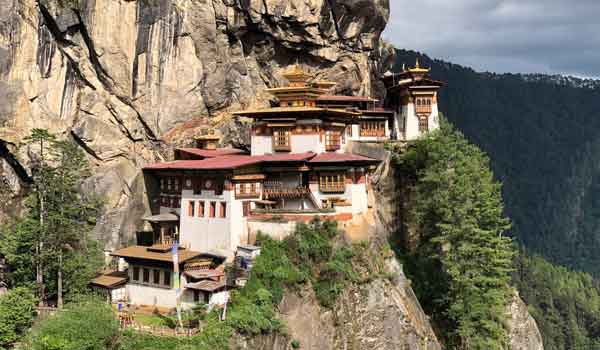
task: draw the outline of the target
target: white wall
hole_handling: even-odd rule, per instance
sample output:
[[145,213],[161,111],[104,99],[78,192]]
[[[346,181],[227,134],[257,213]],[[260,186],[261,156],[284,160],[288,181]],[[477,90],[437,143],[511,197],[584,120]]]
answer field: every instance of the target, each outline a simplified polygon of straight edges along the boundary
[[[402,111],[399,115],[397,121],[396,119],[397,124],[400,123],[400,130],[402,124],[406,119],[406,129],[404,135],[404,139],[408,141],[417,139],[421,134],[419,131],[419,120],[415,112],[415,108],[414,103],[410,103],[407,105],[402,107]],[[428,127],[429,131],[431,131],[439,129],[439,116],[438,105],[434,103],[432,106],[432,111],[428,118]]]
[[[215,195],[213,191],[202,191],[202,195],[194,195],[192,190],[184,190],[182,197],[182,214],[180,218],[180,233],[181,243],[185,246],[189,245],[189,249],[201,252],[214,252],[223,254],[229,257],[232,257],[238,245],[246,241],[247,235],[247,229],[246,220],[243,216],[243,210],[242,201],[236,200],[234,191],[223,191],[223,194],[219,196]],[[187,209],[190,201],[195,201],[195,216],[189,217]],[[213,218],[209,217],[210,202],[217,202],[215,217]],[[219,216],[221,202],[226,202],[226,218],[220,218]],[[204,201],[204,217],[198,217],[197,214],[199,206],[199,201]]]
[[368,203],[367,188],[365,183],[361,183],[357,184],[346,184],[346,191],[350,191],[351,195],[352,210],[354,214],[359,214],[368,212]]
[[248,219],[248,228],[251,235],[256,236],[257,233],[260,232],[276,240],[281,240],[290,235],[294,231],[296,226],[296,222],[292,221],[273,222],[261,220]]
[[259,135],[251,135],[251,155],[261,155],[274,153],[273,150],[273,143],[272,136]]
[[291,134],[291,153],[303,153],[310,152],[321,153],[325,151],[324,145],[320,140],[320,135],[316,134],[302,135],[297,135]]
[[176,307],[176,293],[175,289],[168,289],[145,285],[141,285],[132,283],[128,283],[126,287],[128,297],[132,304],[139,305],[143,305],[169,307]]

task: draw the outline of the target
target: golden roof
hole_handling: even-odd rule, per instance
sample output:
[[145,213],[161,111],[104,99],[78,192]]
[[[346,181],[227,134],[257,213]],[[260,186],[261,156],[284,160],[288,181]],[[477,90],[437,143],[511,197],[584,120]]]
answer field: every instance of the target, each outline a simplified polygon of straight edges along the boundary
[[282,75],[290,81],[306,81],[311,78],[311,75],[307,73],[302,69],[298,63],[294,65]]
[[430,72],[430,68],[422,68],[421,69],[419,60],[417,57],[415,67],[411,68],[408,69],[408,72],[415,73],[426,73]]

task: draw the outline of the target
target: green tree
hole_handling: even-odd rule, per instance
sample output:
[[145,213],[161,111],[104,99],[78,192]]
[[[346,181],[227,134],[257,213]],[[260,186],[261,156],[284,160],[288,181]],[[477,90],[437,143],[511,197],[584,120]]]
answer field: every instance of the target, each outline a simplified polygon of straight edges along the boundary
[[30,289],[21,287],[10,290],[8,293],[0,297],[0,349],[4,349],[8,348],[17,341],[22,333],[31,326],[35,315],[37,301],[33,293]]
[[397,159],[399,167],[413,181],[411,219],[412,225],[420,235],[419,246],[413,253],[416,258],[411,266],[413,270],[424,268],[428,275],[422,279],[431,280],[433,275],[438,276],[433,283],[421,283],[417,290],[430,298],[434,313],[446,315],[440,328],[451,329],[448,340],[453,347],[459,349],[504,349],[506,345],[505,310],[511,290],[509,286],[514,250],[511,239],[502,234],[510,228],[509,220],[504,217],[500,184],[495,180],[489,166],[489,160],[477,147],[468,143],[463,136],[443,119],[441,129],[417,141]]
[[31,284],[35,278],[40,299],[46,299],[47,295],[56,296],[58,306],[62,307],[65,290],[74,294],[82,290],[102,263],[101,253],[99,245],[89,237],[98,213],[98,200],[80,192],[81,182],[90,174],[83,152],[70,142],[60,141],[46,131],[36,129],[28,139],[32,154],[37,154],[36,163],[34,167],[34,188],[26,202],[28,209],[24,216],[18,219],[4,234],[0,243],[0,251],[5,257],[12,270],[11,279],[13,285],[17,286]]

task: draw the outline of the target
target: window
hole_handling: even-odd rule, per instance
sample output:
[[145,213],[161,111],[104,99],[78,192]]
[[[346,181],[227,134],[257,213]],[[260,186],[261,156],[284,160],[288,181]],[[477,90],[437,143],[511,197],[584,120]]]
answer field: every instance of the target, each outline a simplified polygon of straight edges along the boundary
[[189,201],[188,208],[188,216],[193,217],[195,212],[195,202],[193,201]]
[[360,123],[360,137],[381,137],[385,136],[385,121],[364,121]]
[[140,279],[140,268],[136,266],[137,267],[133,267],[133,280],[135,281],[139,281]]
[[205,211],[204,206],[204,201],[200,201],[199,203],[198,201],[198,217],[203,217],[205,216],[204,211]]
[[167,188],[170,192],[172,189],[172,179],[170,178],[168,178],[168,184]]
[[221,202],[220,205],[220,217],[222,218],[226,218],[226,214],[227,204],[226,202]]
[[165,189],[165,181],[162,177],[160,180],[160,189],[163,190]]
[[326,145],[326,150],[329,151],[339,150],[341,146],[341,136],[339,131],[326,131],[325,137]]
[[210,202],[210,204],[209,217],[214,218],[216,214],[216,202]]
[[236,194],[236,198],[252,198],[259,197],[259,193],[258,189],[259,185],[260,184],[252,182],[254,183],[240,183],[236,184],[235,188]]
[[193,290],[193,300],[196,304],[197,303],[200,301],[200,292],[197,290]]
[[423,133],[428,131],[428,118],[426,117],[420,117],[419,120],[419,132]]
[[163,284],[166,286],[170,286],[171,284],[171,272],[167,270],[165,270],[163,274]]
[[281,128],[278,128],[273,130],[273,147],[275,151],[289,151],[291,150],[290,145],[290,130]]
[[160,270],[154,269],[153,272],[153,283],[156,284],[160,284]]
[[345,192],[345,178],[344,174],[340,173],[334,174],[324,174],[320,175],[319,184],[319,188],[321,192],[330,193],[336,193]]
[[432,111],[432,106],[431,108],[432,102],[432,98],[430,97],[425,97],[421,98],[417,98],[416,101],[416,113],[420,114],[421,113],[426,114],[430,114]]
[[247,217],[249,215],[250,211],[250,203],[249,201],[245,201],[244,203],[243,201],[243,217]]
[[143,282],[145,283],[149,283],[150,275],[150,270],[146,268],[143,268]]

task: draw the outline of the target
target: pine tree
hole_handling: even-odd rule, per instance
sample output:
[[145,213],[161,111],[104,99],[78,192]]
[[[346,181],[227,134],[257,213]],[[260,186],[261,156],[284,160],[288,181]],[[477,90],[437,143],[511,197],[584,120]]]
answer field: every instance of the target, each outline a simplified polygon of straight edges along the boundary
[[48,292],[56,296],[58,306],[62,308],[65,289],[74,292],[84,289],[90,278],[102,264],[101,255],[98,244],[89,238],[98,210],[98,201],[94,198],[81,194],[80,185],[89,172],[85,156],[75,145],[67,141],[57,141],[55,137],[44,130],[34,130],[31,137],[39,147],[40,155],[34,178],[34,188],[26,203],[28,209],[25,215],[17,220],[0,241],[0,248],[12,270],[12,285],[28,285],[35,278],[38,288],[38,296],[43,303]]
[[400,165],[406,171],[413,172],[415,180],[412,219],[421,236],[420,257],[430,269],[440,274],[439,281],[422,287],[432,297],[437,312],[444,311],[446,316],[445,327],[452,329],[449,340],[453,348],[469,350],[490,349],[505,349],[507,340],[505,325],[506,307],[511,291],[509,286],[513,252],[512,240],[502,234],[510,228],[509,220],[504,217],[500,183],[494,180],[487,157],[476,147],[468,143],[461,134],[444,121],[440,130],[416,142],[400,159]]

